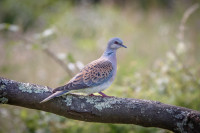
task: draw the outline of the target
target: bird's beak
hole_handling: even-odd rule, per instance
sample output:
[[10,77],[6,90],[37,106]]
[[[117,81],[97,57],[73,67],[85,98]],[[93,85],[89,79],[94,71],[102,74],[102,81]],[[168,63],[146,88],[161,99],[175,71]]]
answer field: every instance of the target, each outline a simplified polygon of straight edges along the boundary
[[121,47],[127,48],[128,47],[122,44],[121,45],[120,43]]

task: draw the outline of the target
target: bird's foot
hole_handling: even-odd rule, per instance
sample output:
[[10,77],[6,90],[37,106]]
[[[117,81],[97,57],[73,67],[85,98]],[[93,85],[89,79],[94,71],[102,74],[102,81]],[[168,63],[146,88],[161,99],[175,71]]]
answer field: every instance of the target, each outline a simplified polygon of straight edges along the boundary
[[101,95],[103,96],[101,97],[111,97],[113,96],[109,96],[105,94],[102,92],[97,92]]
[[[97,92],[103,97],[115,97],[113,96],[109,96],[105,94],[102,92]],[[97,95],[91,94],[88,96],[95,96]]]

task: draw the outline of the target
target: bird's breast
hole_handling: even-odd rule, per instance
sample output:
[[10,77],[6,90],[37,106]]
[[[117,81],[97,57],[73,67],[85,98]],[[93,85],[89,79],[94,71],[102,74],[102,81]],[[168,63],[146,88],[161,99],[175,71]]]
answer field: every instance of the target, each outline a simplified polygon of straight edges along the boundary
[[113,72],[112,76],[110,80],[112,81],[110,82],[113,82],[116,76],[117,70],[117,63],[116,56],[115,56],[109,60],[112,62],[113,68]]

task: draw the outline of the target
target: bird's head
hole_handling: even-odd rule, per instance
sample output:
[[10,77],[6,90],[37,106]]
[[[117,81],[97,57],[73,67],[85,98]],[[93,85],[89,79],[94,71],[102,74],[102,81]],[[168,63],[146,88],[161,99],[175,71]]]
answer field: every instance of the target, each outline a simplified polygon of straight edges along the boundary
[[109,40],[107,48],[111,50],[116,50],[121,47],[127,48],[124,44],[123,46],[123,42],[120,38],[114,37],[116,38],[113,38]]

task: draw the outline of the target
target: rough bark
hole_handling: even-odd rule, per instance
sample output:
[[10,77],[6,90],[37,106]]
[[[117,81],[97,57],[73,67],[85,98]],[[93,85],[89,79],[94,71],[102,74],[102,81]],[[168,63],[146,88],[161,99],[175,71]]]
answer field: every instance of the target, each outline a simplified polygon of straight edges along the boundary
[[145,100],[129,98],[105,97],[95,96],[67,95],[63,97],[56,98],[48,102],[40,104],[39,102],[48,96],[52,93],[48,87],[27,83],[23,83],[3,78],[0,77],[0,103],[14,105],[34,109],[41,110],[57,114],[68,118],[85,121],[91,122],[112,123],[130,124],[134,124],[146,127],[156,127],[170,130],[176,132],[187,133],[196,133],[200,132],[200,112],[185,108],[171,105],[164,104],[156,101]]

